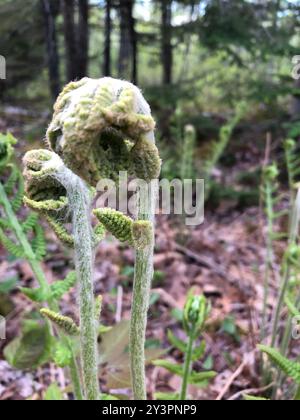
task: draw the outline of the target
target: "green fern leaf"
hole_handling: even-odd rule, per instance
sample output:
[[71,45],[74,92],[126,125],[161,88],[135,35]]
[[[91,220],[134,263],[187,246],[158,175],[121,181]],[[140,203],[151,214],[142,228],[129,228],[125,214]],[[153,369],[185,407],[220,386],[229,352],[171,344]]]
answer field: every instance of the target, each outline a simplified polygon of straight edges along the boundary
[[197,361],[201,359],[204,355],[206,350],[206,342],[203,340],[200,345],[193,350],[192,359],[193,361]]
[[166,360],[157,360],[153,361],[153,363],[155,366],[162,367],[166,369],[170,372],[177,375],[182,377],[183,375],[183,367],[180,365],[178,365]]
[[295,317],[300,317],[300,312],[297,308],[287,296],[285,298],[285,302],[291,315]]
[[0,241],[10,254],[16,257],[17,258],[26,258],[25,252],[24,251],[22,247],[16,244],[10,239],[6,236],[2,229],[0,227]]
[[297,384],[300,384],[300,363],[295,362],[288,359],[283,356],[276,350],[270,347],[263,345],[259,345],[258,347],[262,352],[266,353],[271,360],[289,377],[293,379]]
[[62,281],[58,281],[54,283],[50,286],[51,290],[51,296],[56,300],[58,300],[74,286],[77,280],[76,272],[73,271],[68,274],[66,278]]
[[19,177],[18,190],[14,198],[11,203],[12,209],[13,207],[14,212],[17,212],[21,208],[23,204],[24,192],[24,182],[22,177]]
[[15,165],[12,165],[11,168],[11,173],[9,177],[4,186],[5,191],[7,195],[9,195],[13,193],[15,187],[17,182],[19,179],[20,175],[19,171]]
[[45,292],[43,289],[39,288],[34,289],[22,287],[19,288],[22,293],[31,300],[38,303],[47,301],[49,297]]
[[0,218],[0,227],[3,229],[10,229],[12,228],[10,222],[7,220]]
[[34,239],[32,241],[32,247],[36,257],[40,262],[45,256],[46,254],[46,243],[43,229],[40,225],[36,224],[34,227],[34,231],[35,235]]
[[187,344],[183,341],[176,337],[171,330],[168,330],[167,334],[169,342],[175,347],[183,353],[185,353],[187,349]]
[[36,224],[38,220],[38,215],[35,213],[31,213],[27,216],[26,220],[22,223],[22,228],[24,233],[28,233],[29,231],[33,229]]

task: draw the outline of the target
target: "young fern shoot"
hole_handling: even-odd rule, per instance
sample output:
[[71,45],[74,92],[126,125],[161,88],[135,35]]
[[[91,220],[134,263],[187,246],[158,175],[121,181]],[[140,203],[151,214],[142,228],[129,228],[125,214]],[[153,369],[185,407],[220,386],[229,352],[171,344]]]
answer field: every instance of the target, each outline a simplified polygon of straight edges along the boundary
[[[53,119],[46,134],[50,148],[60,156],[67,167],[93,187],[103,178],[118,181],[119,173],[124,171],[142,181],[140,185],[137,211],[139,224],[134,224],[130,242],[136,245],[136,241],[142,242],[143,246],[136,247],[135,277],[133,294],[130,339],[132,383],[135,399],[146,399],[144,356],[145,334],[150,287],[153,269],[152,261],[154,242],[153,222],[156,193],[155,183],[150,182],[157,179],[160,172],[161,162],[154,140],[154,130],[155,124],[149,107],[138,88],[130,83],[110,78],[105,78],[97,80],[85,78],[77,82],[73,82],[66,86],[55,104]],[[90,229],[86,224],[78,235],[84,235]],[[87,296],[81,302],[85,308],[88,300]],[[86,214],[78,214],[79,219],[86,218]],[[88,250],[92,246],[89,234]],[[83,287],[80,293],[85,294],[87,288]],[[83,208],[88,209],[87,203],[82,202]]]
[[[94,319],[95,310],[94,305],[93,283],[94,249],[94,237],[90,223],[91,193],[83,181],[66,167],[60,157],[53,152],[45,150],[36,150],[27,153],[24,158],[25,169],[24,174],[26,181],[26,195],[25,200],[26,204],[46,215],[48,219],[57,226],[56,232],[63,241],[69,244],[74,244],[75,258],[75,265],[79,282],[80,329],[81,345],[81,360],[82,366],[85,398],[89,400],[99,400],[98,364],[96,327]],[[73,231],[72,237],[67,231],[64,226],[68,221],[72,221]],[[42,313],[52,320],[50,313]]]

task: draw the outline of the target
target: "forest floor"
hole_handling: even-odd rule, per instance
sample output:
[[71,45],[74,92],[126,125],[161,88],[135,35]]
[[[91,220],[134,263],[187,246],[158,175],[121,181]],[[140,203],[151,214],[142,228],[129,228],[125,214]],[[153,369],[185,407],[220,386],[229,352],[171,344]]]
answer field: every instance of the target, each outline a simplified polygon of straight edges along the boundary
[[[239,399],[242,391],[259,394],[261,385],[259,378],[259,356],[255,346],[259,343],[259,329],[263,292],[263,282],[265,251],[264,237],[265,221],[258,205],[240,209],[235,200],[226,199],[215,205],[208,205],[205,214],[205,222],[201,225],[188,230],[176,218],[169,216],[158,216],[156,233],[155,270],[147,333],[147,357],[149,361],[162,357],[182,363],[183,355],[178,350],[172,349],[167,338],[167,330],[171,329],[180,339],[185,337],[179,320],[188,292],[192,287],[196,293],[204,293],[213,306],[204,337],[207,343],[206,354],[203,361],[194,363],[195,370],[214,369],[219,375],[205,388],[190,387],[190,395],[195,399]],[[133,274],[133,252],[108,237],[98,248],[96,257],[95,292],[103,296],[102,321],[104,325],[113,326],[112,330],[104,334],[100,347],[103,357],[101,376],[104,390],[111,390],[128,398],[128,332]],[[22,317],[34,309],[34,305],[15,288],[9,295],[10,313],[8,319],[7,340],[0,342],[0,399],[40,399],[47,385],[55,380],[64,387],[67,383],[62,370],[51,364],[34,372],[24,372],[13,370],[3,358],[4,346],[19,333]],[[238,163],[233,167],[222,168],[222,182],[232,186],[240,172],[251,172],[264,160],[263,150],[256,149],[253,143],[245,139],[231,145],[230,153],[234,154]],[[72,267],[72,256],[60,244],[45,223],[48,242],[48,253],[43,266],[49,282],[63,277]],[[154,399],[154,392],[176,392],[180,386],[180,378],[159,367],[148,364],[147,371],[149,399]],[[28,263],[9,259],[4,250],[0,247],[0,279],[18,276],[20,284],[27,287],[35,285]],[[8,129],[20,139],[24,138],[23,123],[13,116],[0,116],[0,132]],[[77,318],[75,291],[64,297],[61,308],[63,313]],[[21,140],[18,147],[18,157],[26,149],[43,146],[37,141],[26,144]],[[274,301],[271,294],[269,309],[271,314]]]

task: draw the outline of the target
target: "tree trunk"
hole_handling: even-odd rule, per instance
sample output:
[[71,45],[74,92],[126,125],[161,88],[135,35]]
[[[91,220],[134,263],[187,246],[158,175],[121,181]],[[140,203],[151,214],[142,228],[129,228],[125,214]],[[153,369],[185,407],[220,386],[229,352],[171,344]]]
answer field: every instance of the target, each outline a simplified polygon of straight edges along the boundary
[[105,24],[105,35],[104,52],[103,73],[104,76],[111,76],[111,33],[112,29],[111,14],[111,0],[106,0]]
[[64,29],[64,33],[66,54],[66,71],[67,81],[75,80],[77,76],[77,54],[75,30],[75,24],[74,17],[75,9],[74,0],[63,0]]
[[161,27],[161,35],[162,39],[161,52],[163,67],[163,84],[168,85],[172,84],[172,74],[173,60],[172,37],[172,0],[161,0],[161,14],[162,18]]
[[47,60],[49,79],[50,91],[54,101],[58,95],[60,91],[59,59],[57,43],[56,26],[56,17],[58,13],[59,9],[59,1],[47,0],[41,0],[42,12],[44,18],[45,26],[45,37],[47,53]]
[[118,72],[120,78],[130,79],[136,83],[137,81],[137,47],[135,27],[135,21],[133,16],[133,12],[134,0],[122,0],[119,5],[120,21],[120,38],[119,59]]
[[138,51],[137,47],[138,43],[137,42],[137,33],[135,29],[135,20],[133,15],[133,11],[134,1],[133,3],[130,16],[130,31],[132,47],[132,81],[134,84],[138,84],[138,62],[137,57]]
[[77,46],[77,77],[80,78],[87,76],[88,65],[89,37],[89,0],[78,0],[78,9],[79,13],[78,28],[77,35],[78,33]]

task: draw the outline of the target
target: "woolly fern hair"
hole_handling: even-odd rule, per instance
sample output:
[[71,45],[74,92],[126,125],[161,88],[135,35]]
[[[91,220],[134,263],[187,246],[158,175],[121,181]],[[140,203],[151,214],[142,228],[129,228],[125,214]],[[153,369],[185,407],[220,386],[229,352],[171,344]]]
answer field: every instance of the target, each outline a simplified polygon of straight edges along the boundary
[[97,80],[86,78],[79,81],[68,84],[58,98],[54,108],[54,116],[47,132],[47,138],[50,148],[61,156],[65,164],[74,172],[94,187],[101,178],[115,179],[121,171],[127,171],[137,177],[148,181],[158,177],[160,170],[160,161],[158,152],[154,143],[153,132],[155,125],[154,121],[150,114],[150,108],[137,87],[128,82],[107,78]]

